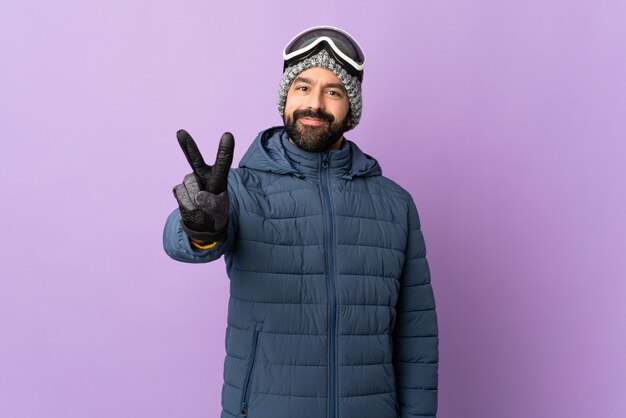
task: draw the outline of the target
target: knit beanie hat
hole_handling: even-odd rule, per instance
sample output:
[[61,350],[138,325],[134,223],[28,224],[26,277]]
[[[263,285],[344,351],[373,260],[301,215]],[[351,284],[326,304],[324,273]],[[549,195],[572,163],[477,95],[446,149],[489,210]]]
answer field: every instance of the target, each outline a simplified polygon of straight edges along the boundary
[[293,81],[299,73],[307,69],[315,67],[320,67],[325,68],[333,72],[342,82],[347,92],[350,105],[351,119],[351,128],[355,127],[359,122],[361,115],[362,106],[361,95],[361,83],[356,77],[351,75],[323,48],[320,52],[297,63],[286,68],[279,85],[277,97],[278,110],[281,116],[284,117],[285,104],[288,91]]

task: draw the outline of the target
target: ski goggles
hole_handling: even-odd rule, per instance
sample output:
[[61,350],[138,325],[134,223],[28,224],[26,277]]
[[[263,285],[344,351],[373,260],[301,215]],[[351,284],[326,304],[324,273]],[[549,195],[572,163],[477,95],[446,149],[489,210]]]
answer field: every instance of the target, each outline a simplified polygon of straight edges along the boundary
[[317,26],[305,30],[297,35],[288,43],[283,52],[284,65],[283,70],[292,65],[318,53],[325,48],[335,59],[339,61],[349,74],[356,76],[361,82],[363,77],[363,70],[366,59],[362,49],[354,38],[346,32],[338,28],[329,26]]

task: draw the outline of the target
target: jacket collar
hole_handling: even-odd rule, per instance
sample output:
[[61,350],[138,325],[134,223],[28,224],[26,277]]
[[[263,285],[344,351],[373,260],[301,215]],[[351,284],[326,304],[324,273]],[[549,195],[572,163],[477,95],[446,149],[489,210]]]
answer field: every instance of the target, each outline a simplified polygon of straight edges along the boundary
[[355,143],[344,138],[341,149],[319,152],[310,152],[302,149],[290,142],[283,126],[278,126],[261,131],[241,160],[239,167],[260,170],[280,174],[291,174],[300,177],[317,177],[324,158],[327,157],[330,168],[331,176],[343,178],[349,180],[356,176],[374,176],[382,174],[382,170],[376,159],[362,152]]

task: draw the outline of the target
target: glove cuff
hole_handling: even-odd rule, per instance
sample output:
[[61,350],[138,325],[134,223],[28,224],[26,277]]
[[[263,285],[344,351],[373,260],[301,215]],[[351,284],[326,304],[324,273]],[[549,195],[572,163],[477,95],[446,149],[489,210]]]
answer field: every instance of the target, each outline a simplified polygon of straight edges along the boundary
[[181,226],[183,230],[189,238],[200,241],[212,242],[223,241],[226,237],[228,226],[228,222],[224,227],[218,231],[213,232],[207,231],[195,231],[187,227],[181,219]]

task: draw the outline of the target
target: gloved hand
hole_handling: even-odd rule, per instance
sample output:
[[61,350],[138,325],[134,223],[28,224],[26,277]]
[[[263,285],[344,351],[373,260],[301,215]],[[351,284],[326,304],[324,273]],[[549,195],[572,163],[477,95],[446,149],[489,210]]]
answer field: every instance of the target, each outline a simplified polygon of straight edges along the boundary
[[194,140],[185,130],[178,130],[177,135],[178,141],[193,171],[185,177],[182,183],[174,187],[173,193],[178,202],[182,220],[182,228],[191,239],[201,241],[214,242],[222,240],[226,237],[229,213],[229,199],[227,187],[228,173],[232,162],[234,149],[234,138],[230,132],[224,133],[221,138],[215,163],[212,167],[206,164]]

